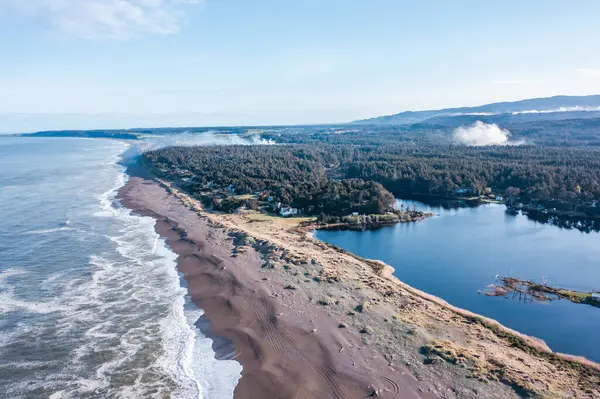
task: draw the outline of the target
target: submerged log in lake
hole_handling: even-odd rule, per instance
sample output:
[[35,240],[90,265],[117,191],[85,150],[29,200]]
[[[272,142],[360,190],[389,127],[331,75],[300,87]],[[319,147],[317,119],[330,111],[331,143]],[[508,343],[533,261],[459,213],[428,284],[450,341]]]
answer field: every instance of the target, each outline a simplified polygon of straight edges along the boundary
[[483,294],[489,296],[498,296],[507,297],[511,294],[518,299],[528,301],[548,301],[566,299],[574,303],[585,304],[600,308],[600,292],[584,292],[573,290],[553,287],[546,284],[542,284],[513,277],[503,277],[498,279],[498,282],[487,287]]

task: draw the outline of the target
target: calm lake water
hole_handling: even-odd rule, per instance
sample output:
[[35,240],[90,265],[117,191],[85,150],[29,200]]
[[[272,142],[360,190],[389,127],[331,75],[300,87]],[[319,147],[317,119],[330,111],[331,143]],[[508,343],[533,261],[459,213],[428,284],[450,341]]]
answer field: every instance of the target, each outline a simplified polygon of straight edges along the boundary
[[600,362],[600,346],[598,339],[600,328],[600,309],[563,300],[543,303],[521,302],[517,300],[485,296],[477,293],[495,281],[495,275],[512,276],[540,281],[544,278],[553,285],[586,291],[600,290],[600,233],[588,233],[537,223],[522,215],[508,215],[503,205],[486,205],[475,208],[445,209],[413,201],[398,201],[440,215],[419,223],[402,224],[374,231],[359,232],[351,231],[318,231],[315,237],[364,257],[384,261],[396,269],[395,275],[401,280],[417,288],[440,297],[452,304],[492,318],[513,329],[544,339],[554,351],[576,354]]

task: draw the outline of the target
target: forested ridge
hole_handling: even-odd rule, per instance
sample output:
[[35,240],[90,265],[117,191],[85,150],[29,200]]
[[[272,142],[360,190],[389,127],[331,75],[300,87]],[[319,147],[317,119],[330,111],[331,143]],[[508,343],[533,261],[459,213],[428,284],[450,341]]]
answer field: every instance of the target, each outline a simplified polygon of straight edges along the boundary
[[397,195],[405,193],[444,197],[456,196],[461,189],[469,190],[461,196],[495,193],[502,196],[511,186],[520,189],[520,201],[527,203],[536,203],[568,210],[580,205],[590,204],[600,198],[600,152],[574,148],[508,147],[498,147],[482,148],[451,146],[422,149],[413,149],[400,146],[394,147],[389,146],[382,150],[361,148],[353,161],[344,164],[343,172],[346,177],[359,178],[380,182],[389,190]]
[[[600,142],[600,126],[597,120],[566,120],[562,121],[538,121],[511,127],[516,139],[535,139],[527,145],[476,147],[453,144],[450,138],[452,132],[447,129],[419,126],[416,130],[399,127],[377,126],[343,130],[334,128],[328,130],[323,128],[298,134],[280,134],[276,137],[281,143],[309,145],[316,148],[330,158],[335,154],[339,165],[338,176],[349,178],[360,178],[379,182],[396,196],[415,195],[448,198],[494,194],[503,196],[508,188],[518,188],[519,193],[518,200],[526,204],[532,204],[568,212],[576,212],[599,216],[600,209],[594,201],[600,201],[600,148],[589,144]],[[465,188],[467,193],[456,193]]]

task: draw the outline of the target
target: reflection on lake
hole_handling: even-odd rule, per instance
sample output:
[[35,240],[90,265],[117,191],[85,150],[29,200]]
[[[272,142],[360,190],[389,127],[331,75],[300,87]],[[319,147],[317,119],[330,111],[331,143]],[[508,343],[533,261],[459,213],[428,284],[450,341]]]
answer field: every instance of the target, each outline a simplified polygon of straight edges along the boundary
[[403,206],[433,212],[440,216],[416,223],[402,224],[374,231],[317,231],[315,237],[367,258],[379,259],[393,266],[399,279],[417,288],[440,297],[455,305],[495,319],[508,327],[544,339],[553,350],[585,356],[600,363],[600,346],[597,341],[600,328],[600,309],[563,300],[550,302],[524,302],[477,294],[493,281],[498,274],[540,281],[544,278],[554,285],[588,292],[600,289],[600,234],[595,232],[584,233],[575,229],[566,229],[534,221],[526,216],[509,214],[503,205],[485,205],[467,208],[434,206],[415,201],[399,201]]

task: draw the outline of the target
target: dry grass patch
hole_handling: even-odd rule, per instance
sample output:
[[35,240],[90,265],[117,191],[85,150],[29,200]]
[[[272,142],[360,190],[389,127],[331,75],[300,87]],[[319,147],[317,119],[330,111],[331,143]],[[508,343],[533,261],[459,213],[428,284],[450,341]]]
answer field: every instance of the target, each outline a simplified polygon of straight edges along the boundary
[[248,220],[252,222],[274,222],[283,227],[287,229],[297,227],[303,223],[312,222],[316,221],[316,218],[312,217],[283,218],[272,214],[258,213],[252,213],[250,214],[245,214],[244,217]]

